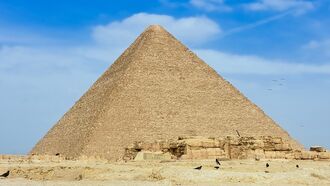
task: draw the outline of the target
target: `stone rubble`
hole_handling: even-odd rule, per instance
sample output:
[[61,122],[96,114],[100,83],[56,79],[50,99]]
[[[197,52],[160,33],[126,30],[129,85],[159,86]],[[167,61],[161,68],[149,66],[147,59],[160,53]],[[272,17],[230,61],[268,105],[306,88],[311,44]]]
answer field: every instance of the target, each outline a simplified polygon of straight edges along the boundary
[[258,160],[263,159],[285,159],[308,160],[330,160],[330,152],[327,152],[323,147],[312,148],[308,151],[293,149],[290,144],[286,142],[280,137],[265,136],[255,137],[239,137],[231,136],[214,138],[198,137],[194,137],[180,137],[176,140],[162,140],[151,142],[136,142],[129,147],[125,149],[125,154],[123,158],[125,160],[167,160],[174,159],[183,160],[206,159],[213,159],[218,158],[223,160],[238,159],[254,159]]

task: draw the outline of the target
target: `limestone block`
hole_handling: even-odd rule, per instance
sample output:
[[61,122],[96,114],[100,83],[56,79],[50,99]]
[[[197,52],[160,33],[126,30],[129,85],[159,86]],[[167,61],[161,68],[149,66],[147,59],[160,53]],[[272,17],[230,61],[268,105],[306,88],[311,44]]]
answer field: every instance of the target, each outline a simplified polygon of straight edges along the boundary
[[276,158],[276,154],[275,151],[265,151],[265,158],[270,159],[275,159]]
[[188,139],[184,141],[186,142],[186,144],[191,147],[202,147],[202,141],[199,139]]
[[320,159],[329,159],[330,161],[330,152],[322,152],[318,153]]
[[282,144],[275,144],[274,148],[275,146],[275,151],[289,151],[293,149],[291,148],[290,144],[284,143]]
[[150,146],[150,150],[155,151],[161,151],[161,148],[159,143],[152,143]]
[[191,150],[192,159],[202,159],[201,150]]
[[286,155],[286,153],[282,151],[275,151],[275,159],[285,159]]
[[301,160],[302,158],[302,152],[298,151],[294,151],[296,152],[293,152],[294,156],[294,159]]
[[163,149],[169,149],[170,148],[170,144],[169,143],[165,141],[161,141],[160,143],[159,141],[160,148]]
[[254,146],[256,149],[260,149],[264,148],[264,142],[261,140],[255,140],[254,142]]
[[215,140],[214,141],[214,146],[217,148],[223,148],[226,142],[224,141],[226,140],[217,139]]
[[138,152],[134,159],[136,161],[143,161],[144,159],[144,153],[140,151],[141,152]]
[[171,160],[171,155],[169,153],[155,152],[142,151],[138,152],[136,157],[134,159],[135,161],[150,160]]
[[200,150],[201,154],[201,159],[207,159],[208,155],[207,150],[206,149],[202,149]]
[[216,150],[216,155],[219,156],[227,155],[227,154],[223,149],[217,148],[216,148],[215,152]]
[[278,137],[272,137],[271,139],[272,143],[277,144],[282,144],[283,143],[282,138]]
[[216,150],[218,148],[206,148],[207,154],[209,156],[216,156],[217,155]]
[[208,157],[211,156],[221,156],[225,154],[225,151],[219,148],[208,148],[206,149]]
[[240,155],[241,157],[242,150],[240,148],[234,147],[230,149],[230,154],[229,154],[231,159],[239,159]]
[[187,148],[184,155],[186,155],[190,157],[192,157],[192,153],[193,154],[191,149]]
[[246,158],[249,159],[254,159],[256,157],[256,153],[255,150],[247,150],[246,153]]
[[180,158],[180,159],[185,160],[193,159],[192,158],[192,156],[190,155],[184,154],[186,155],[182,155]]
[[267,143],[265,143],[264,148],[265,151],[275,151],[275,144]]
[[255,158],[258,159],[264,159],[265,157],[265,153],[263,149],[257,149],[253,152],[255,153]]
[[201,144],[202,142],[202,147],[207,148],[212,148],[216,147],[215,144],[215,140],[209,139],[206,139],[202,140]]
[[316,152],[308,151],[304,151],[300,154],[302,155],[301,158],[301,159],[306,160],[312,160],[318,158],[318,153]]
[[291,151],[285,154],[285,159],[295,159],[295,154]]

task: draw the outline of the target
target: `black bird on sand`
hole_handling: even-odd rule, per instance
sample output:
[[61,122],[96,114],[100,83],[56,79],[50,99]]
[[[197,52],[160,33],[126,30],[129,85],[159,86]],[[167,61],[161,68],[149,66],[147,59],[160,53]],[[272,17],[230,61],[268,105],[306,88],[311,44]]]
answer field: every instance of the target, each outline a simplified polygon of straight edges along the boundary
[[296,168],[299,168],[299,165],[296,165]]
[[193,169],[201,170],[202,168],[202,166],[200,166]]
[[267,168],[270,166],[267,162],[266,165]]
[[217,165],[221,165],[219,159],[216,159],[216,161]]
[[221,167],[218,166],[214,166],[215,169],[219,169]]
[[0,177],[5,177],[5,178],[9,176],[10,171],[8,170],[7,172],[2,174],[1,176],[0,174]]

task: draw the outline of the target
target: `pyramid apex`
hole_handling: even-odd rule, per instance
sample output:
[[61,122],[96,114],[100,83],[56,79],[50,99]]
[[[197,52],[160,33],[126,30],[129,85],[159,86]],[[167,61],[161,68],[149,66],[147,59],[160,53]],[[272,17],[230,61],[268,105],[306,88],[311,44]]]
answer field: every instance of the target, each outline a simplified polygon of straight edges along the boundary
[[165,31],[165,29],[160,25],[154,24],[156,25],[151,25],[147,27],[146,31]]

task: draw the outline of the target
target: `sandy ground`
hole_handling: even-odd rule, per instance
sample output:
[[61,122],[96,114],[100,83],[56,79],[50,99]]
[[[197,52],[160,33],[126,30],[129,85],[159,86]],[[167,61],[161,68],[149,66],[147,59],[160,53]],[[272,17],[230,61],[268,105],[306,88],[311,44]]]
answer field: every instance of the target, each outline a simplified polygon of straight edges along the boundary
[[[55,161],[36,160],[30,161],[20,160],[14,158],[10,159],[0,159],[0,174],[8,170],[12,171],[7,178],[0,178],[0,185],[86,185],[186,185],[316,185],[330,185],[330,161],[308,161],[286,160],[262,160],[258,161],[252,160],[240,160],[222,161],[220,169],[216,170],[214,160],[193,161],[157,162],[144,162],[110,163],[99,161],[71,161],[67,160]],[[195,170],[194,168],[201,165],[203,166],[201,170]],[[271,165],[267,169],[265,165],[268,162]],[[299,164],[299,168],[295,167]]]

